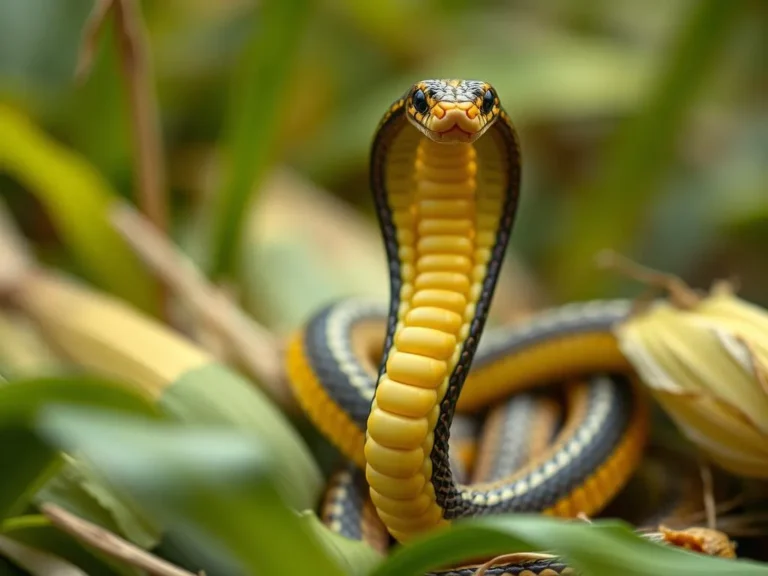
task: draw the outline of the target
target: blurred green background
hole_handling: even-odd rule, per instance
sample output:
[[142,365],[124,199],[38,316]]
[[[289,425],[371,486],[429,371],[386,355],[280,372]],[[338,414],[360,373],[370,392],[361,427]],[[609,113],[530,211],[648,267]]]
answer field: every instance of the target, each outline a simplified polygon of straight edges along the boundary
[[[680,276],[700,289],[720,278],[737,278],[743,298],[768,307],[768,99],[768,4],[763,0],[475,0],[386,0],[167,0],[139,2],[150,58],[148,104],[157,99],[162,154],[155,172],[170,238],[255,319],[280,336],[297,327],[329,299],[356,293],[388,298],[388,273],[368,186],[368,148],[381,115],[413,82],[430,77],[476,78],[492,82],[519,131],[524,160],[522,199],[506,265],[494,300],[495,320],[509,320],[534,307],[580,299],[639,295],[642,285],[595,267],[594,255],[611,248],[648,266]],[[77,57],[94,0],[0,0],[0,197],[40,260],[157,315],[218,358],[237,357],[199,326],[179,296],[168,309],[161,306],[156,278],[109,222],[110,208],[121,198],[144,209],[135,155],[136,135],[131,76],[125,74],[121,37],[112,13],[96,45],[89,75],[76,80]],[[274,525],[262,503],[276,500],[259,492],[259,511],[252,513],[225,489],[208,502],[216,531],[229,529],[217,504],[222,498],[243,512],[242,526],[231,525],[248,555],[274,559],[253,546],[260,543],[276,558],[295,556],[274,546]],[[112,451],[113,437],[74,425],[70,426],[127,467],[137,455],[160,454],[150,433],[125,450]],[[227,378],[202,375],[197,382],[218,384],[214,395],[201,395],[201,422],[217,410],[242,416],[249,408],[221,392]],[[24,341],[16,346],[37,372],[47,360]],[[262,439],[270,421],[257,412],[248,415]],[[331,459],[310,433],[313,450],[325,469]],[[314,468],[300,449],[276,453]],[[183,452],[194,465],[210,463],[196,449]],[[6,263],[0,261],[0,297],[6,287]],[[293,534],[295,518],[285,511],[285,534]],[[310,478],[295,474],[308,493],[316,488]],[[212,444],[206,457],[219,457],[219,446]]]
[[[252,314],[275,329],[293,328],[326,298],[351,292],[369,292],[385,298],[383,250],[377,245],[335,263],[329,258],[328,245],[346,255],[358,238],[339,234],[339,223],[361,218],[368,234],[377,233],[366,177],[369,143],[381,114],[411,83],[425,77],[474,77],[493,82],[520,132],[524,156],[523,197],[511,247],[545,302],[636,294],[639,286],[593,267],[594,253],[610,247],[647,265],[683,276],[686,281],[706,289],[715,277],[738,277],[744,298],[768,305],[768,271],[764,265],[768,238],[768,112],[766,108],[768,4],[760,1],[568,0],[427,0],[366,2],[338,0],[280,2],[167,0],[142,3],[160,109],[173,238],[217,279],[233,279]],[[48,137],[96,168],[114,193],[136,202],[129,107],[112,25],[101,35],[91,75],[81,84],[73,79],[80,40],[92,0],[0,0],[0,86],[2,102],[23,113]],[[71,212],[77,228],[94,225],[72,183],[65,184],[54,202],[0,158],[0,194],[43,260],[99,280],[69,240],[55,212]],[[12,155],[22,148],[8,124],[0,129],[0,145]],[[319,196],[342,216],[328,221],[310,202]],[[315,240],[325,226],[339,237],[325,243]],[[28,170],[46,170],[45,159]]]

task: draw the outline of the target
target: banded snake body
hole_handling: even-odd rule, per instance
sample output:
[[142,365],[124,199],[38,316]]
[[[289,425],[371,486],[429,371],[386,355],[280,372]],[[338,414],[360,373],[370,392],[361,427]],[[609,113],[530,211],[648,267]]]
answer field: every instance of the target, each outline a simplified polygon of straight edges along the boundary
[[[370,157],[370,182],[390,270],[390,305],[359,299],[336,301],[317,313],[290,341],[287,362],[290,383],[307,416],[350,462],[332,480],[324,508],[325,523],[342,535],[365,540],[384,552],[392,536],[398,543],[461,518],[512,512],[537,512],[564,517],[598,514],[626,484],[639,465],[646,441],[648,408],[610,329],[630,312],[630,302],[614,301],[573,304],[542,313],[520,325],[485,330],[485,323],[517,211],[521,166],[518,136],[493,87],[486,82],[466,80],[428,80],[416,83],[387,110],[376,131]],[[573,573],[560,558],[505,563],[485,573],[542,576]],[[479,412],[485,416],[474,458],[461,456],[462,431]],[[472,574],[471,567],[444,570],[443,575]]]

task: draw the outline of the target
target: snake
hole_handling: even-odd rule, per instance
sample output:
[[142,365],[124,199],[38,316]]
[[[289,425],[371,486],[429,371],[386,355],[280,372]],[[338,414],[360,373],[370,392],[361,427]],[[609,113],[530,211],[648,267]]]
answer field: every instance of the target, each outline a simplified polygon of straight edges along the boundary
[[[477,80],[432,79],[416,82],[388,107],[375,130],[370,156],[370,188],[389,269],[389,303],[358,297],[345,298],[325,305],[288,339],[286,364],[289,383],[305,414],[346,460],[330,481],[325,501],[323,519],[332,530],[385,551],[392,542],[404,544],[421,535],[466,518],[509,513],[540,513],[566,518],[597,514],[624,488],[640,464],[647,441],[649,422],[648,404],[626,358],[622,354],[611,329],[629,316],[632,302],[620,300],[571,303],[540,312],[514,326],[485,326],[520,202],[521,158],[518,134],[491,83]],[[553,557],[507,562],[488,571],[488,575],[549,576],[575,573],[562,559]],[[451,567],[436,573],[446,576],[472,574],[470,567]]]

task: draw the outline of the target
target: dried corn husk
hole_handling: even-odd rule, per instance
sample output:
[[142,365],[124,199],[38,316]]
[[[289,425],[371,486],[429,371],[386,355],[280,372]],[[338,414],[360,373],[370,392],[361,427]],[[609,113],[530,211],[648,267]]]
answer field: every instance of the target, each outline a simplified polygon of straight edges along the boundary
[[768,479],[768,312],[737,297],[727,284],[718,284],[709,295],[701,298],[689,291],[682,297],[658,304],[634,315],[616,329],[620,348],[663,408],[687,437],[716,464],[738,476]]
[[152,398],[164,412],[190,424],[235,427],[261,436],[272,450],[284,495],[289,503],[299,510],[313,506],[322,488],[322,477],[309,449],[284,415],[257,387],[183,336],[121,300],[54,271],[40,269],[28,274],[11,296],[11,302],[36,324],[46,341],[66,359],[90,373],[118,380],[141,390]]

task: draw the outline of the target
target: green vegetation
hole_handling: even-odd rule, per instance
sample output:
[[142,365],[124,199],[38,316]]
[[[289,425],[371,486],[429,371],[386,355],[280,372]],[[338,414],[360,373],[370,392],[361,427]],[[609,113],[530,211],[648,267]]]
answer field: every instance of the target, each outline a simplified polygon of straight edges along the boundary
[[[763,4],[746,0],[624,1],[414,2],[120,2],[32,0],[0,3],[0,500],[0,575],[233,575],[310,574],[314,576],[413,576],[465,559],[528,551],[553,551],[591,576],[768,575],[768,563],[714,558],[654,544],[615,519],[568,523],[545,517],[516,516],[470,520],[381,556],[366,545],[332,534],[317,518],[325,479],[337,456],[288,399],[281,368],[282,339],[322,303],[353,293],[387,298],[386,268],[367,184],[368,145],[382,112],[414,81],[424,77],[475,77],[493,82],[522,136],[524,195],[492,318],[499,323],[542,305],[590,297],[637,296],[638,287],[594,266],[593,253],[608,248],[706,287],[716,278],[738,276],[742,298],[768,306],[768,276],[763,265],[768,244],[768,130],[763,99],[768,12]],[[147,206],[147,182],[159,184],[156,197],[169,219],[154,218]],[[103,26],[91,37],[89,15],[110,4]],[[78,82],[75,74],[80,51],[93,59]],[[153,162],[141,162],[136,150],[163,150]],[[748,540],[765,545],[765,529]],[[150,122],[156,105],[160,124]]]

